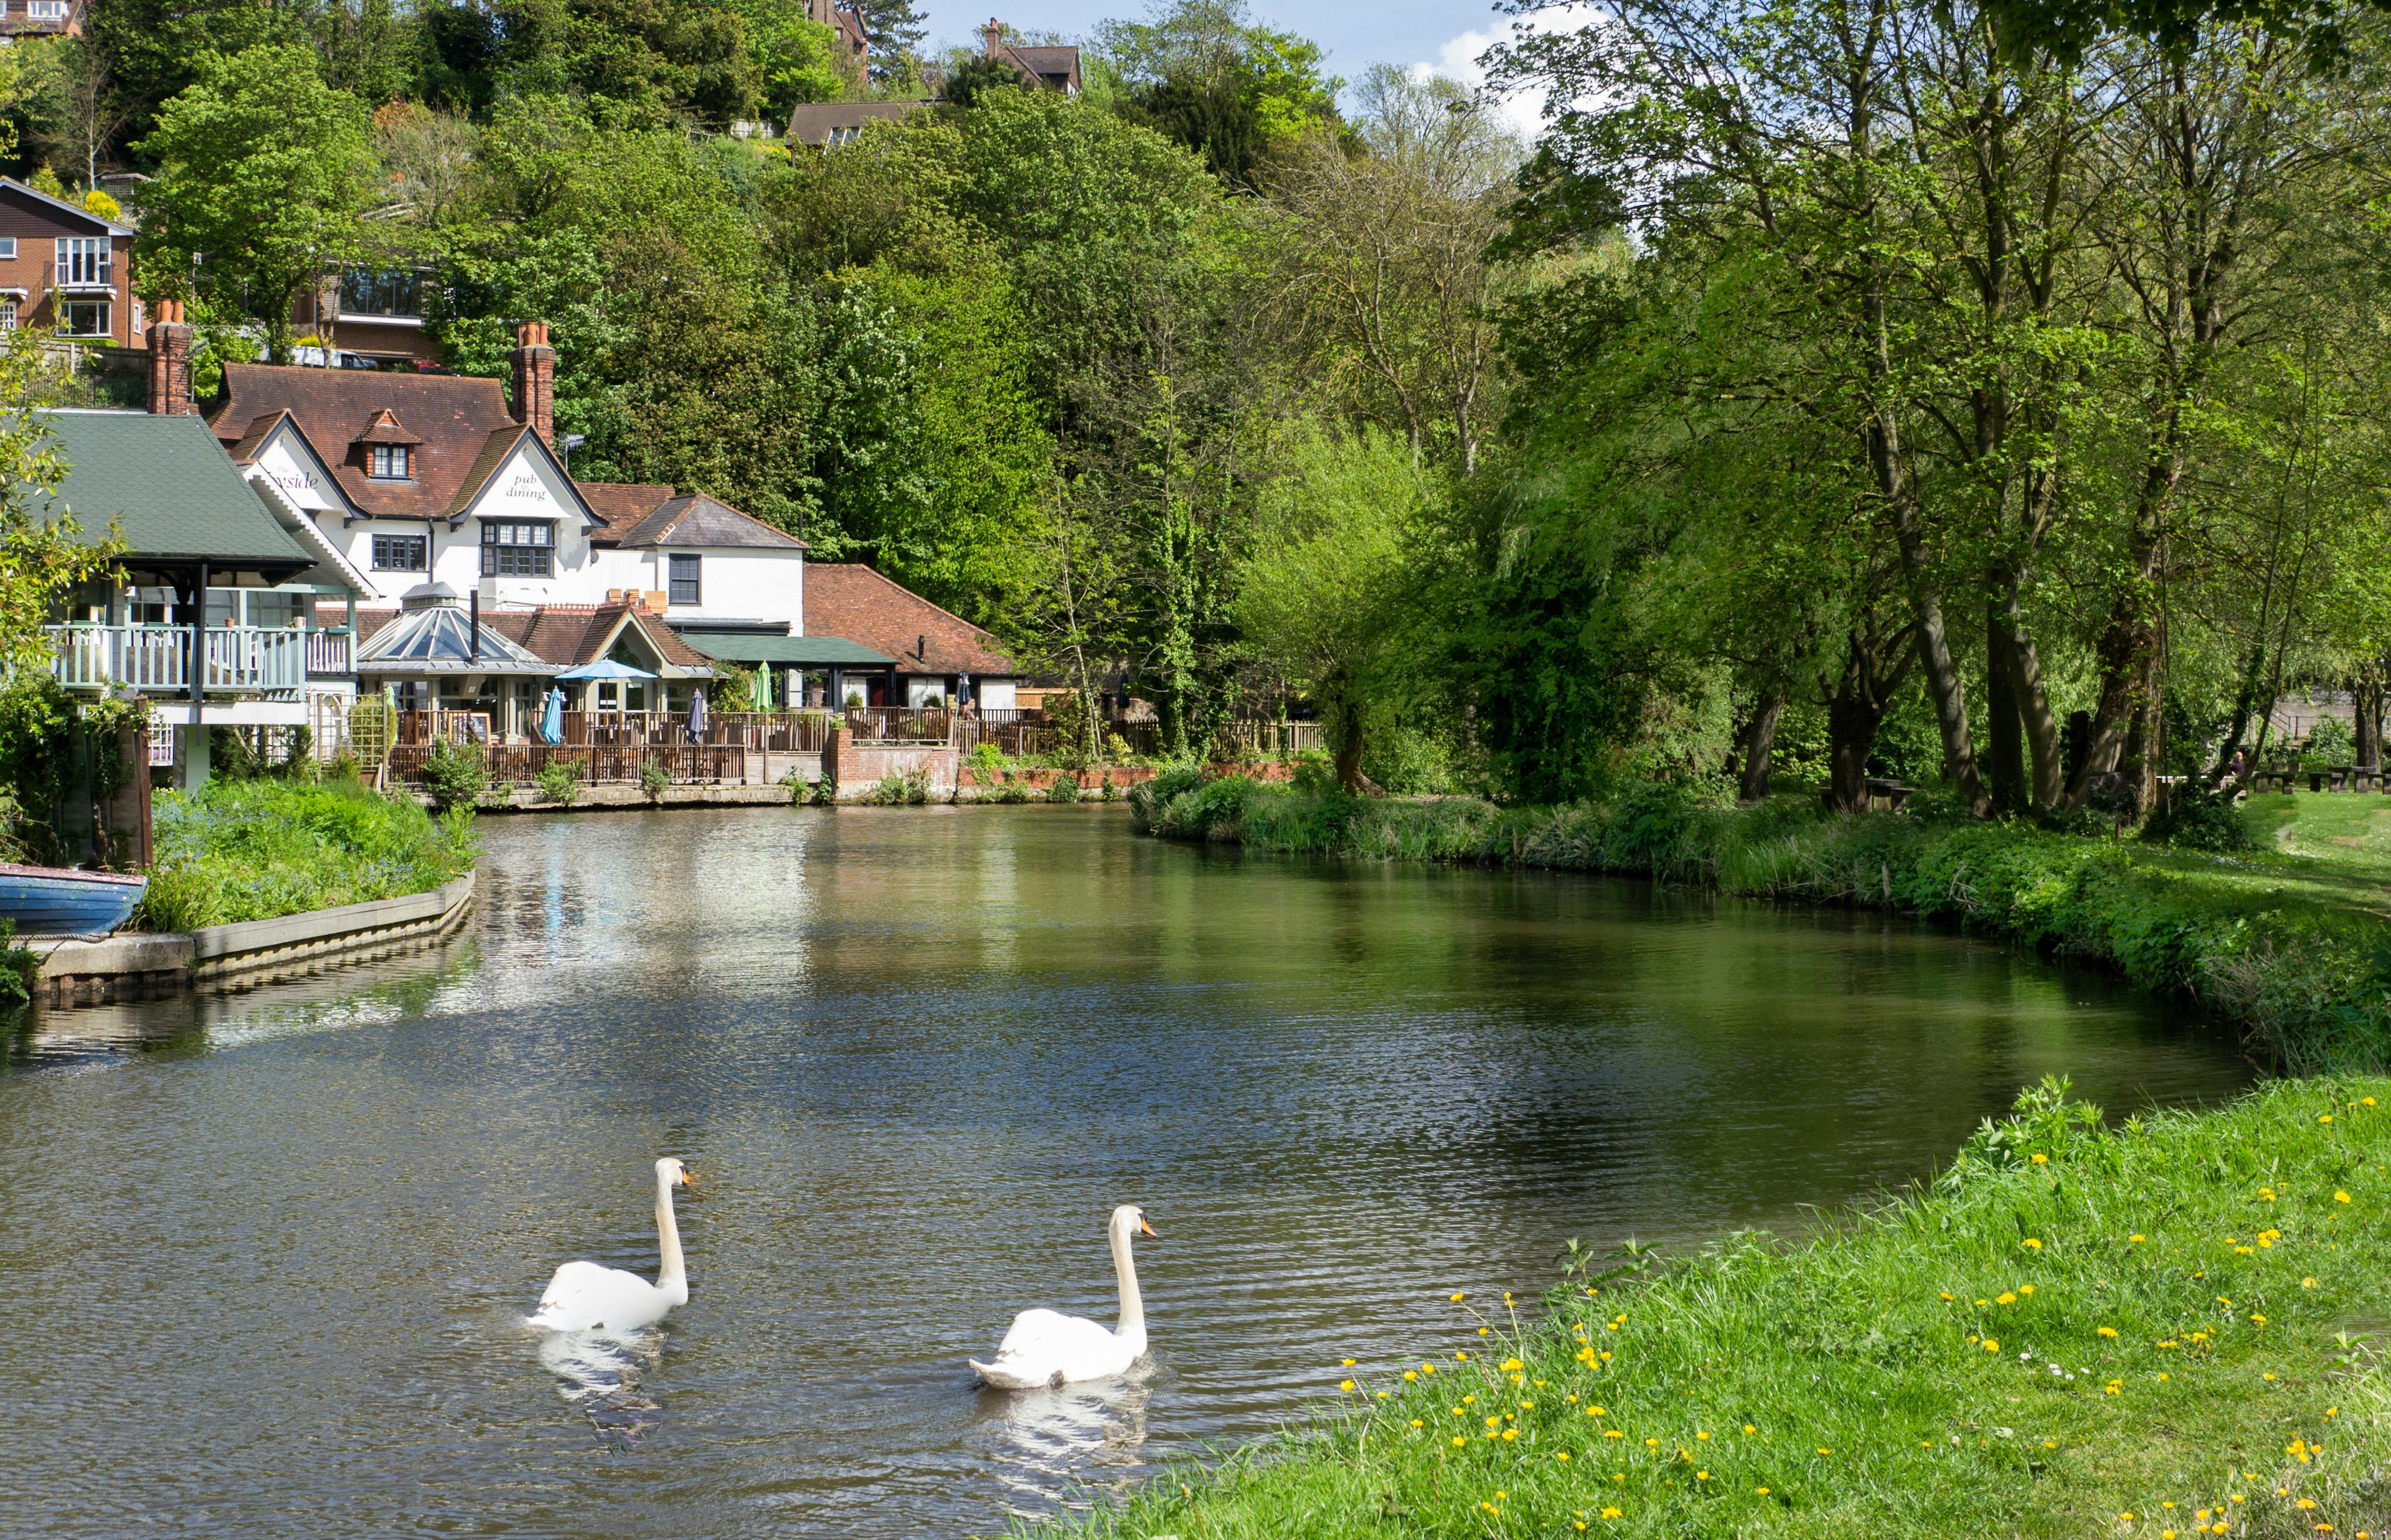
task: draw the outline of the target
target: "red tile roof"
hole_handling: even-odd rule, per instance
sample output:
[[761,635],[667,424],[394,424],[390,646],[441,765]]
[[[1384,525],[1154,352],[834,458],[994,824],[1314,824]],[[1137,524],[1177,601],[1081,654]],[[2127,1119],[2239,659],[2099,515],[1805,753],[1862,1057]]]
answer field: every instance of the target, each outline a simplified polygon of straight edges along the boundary
[[807,548],[802,541],[703,494],[671,497],[633,526],[612,525],[607,533],[621,546],[679,546],[798,550]]
[[1011,676],[1020,671],[988,632],[915,595],[862,564],[807,563],[805,576],[805,622],[808,635],[841,636],[896,658],[899,673]]
[[[483,463],[495,448],[511,447],[523,430],[510,412],[500,382],[490,379],[228,363],[224,369],[224,391],[207,415],[219,441],[254,452],[260,420],[287,410],[317,453],[327,461],[349,502],[366,513],[420,519],[451,515],[476,472],[485,481],[496,463]],[[369,480],[357,443],[360,432],[384,410],[418,437],[413,479],[407,481]]]
[[657,509],[664,503],[675,497],[675,488],[668,484],[593,482],[578,482],[579,490],[595,513],[612,531],[628,528]]

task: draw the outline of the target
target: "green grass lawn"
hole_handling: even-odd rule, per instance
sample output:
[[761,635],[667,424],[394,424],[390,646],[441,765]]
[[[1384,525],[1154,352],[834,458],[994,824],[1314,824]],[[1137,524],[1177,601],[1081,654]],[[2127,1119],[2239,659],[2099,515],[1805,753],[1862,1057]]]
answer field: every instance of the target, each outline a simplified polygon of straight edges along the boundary
[[1428,1341],[1352,1342],[1348,1386],[1315,1423],[1207,1472],[1169,1473],[1083,1524],[1092,1534],[1196,1540],[1374,1536],[2127,1536],[2391,1535],[2391,1400],[2381,1356],[2391,1341],[2391,1080],[2278,1082],[2220,1110],[2157,1115],[2103,1132],[2044,1086],[2002,1127],[1980,1134],[1934,1187],[1847,1215],[1801,1245],[1738,1234],[1684,1262],[1585,1272],[1539,1302],[1453,1297],[1450,1328]]
[[2351,794],[2275,794],[2250,799],[2242,808],[2244,822],[2277,854],[2269,868],[2319,897],[2382,915],[2391,915],[2391,797]]

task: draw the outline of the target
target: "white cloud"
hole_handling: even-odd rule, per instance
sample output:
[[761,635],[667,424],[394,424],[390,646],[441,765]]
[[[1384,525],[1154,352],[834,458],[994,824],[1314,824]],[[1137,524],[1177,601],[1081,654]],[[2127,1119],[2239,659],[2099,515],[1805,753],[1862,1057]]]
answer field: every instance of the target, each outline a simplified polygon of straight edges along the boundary
[[[1471,29],[1441,44],[1436,62],[1415,62],[1409,69],[1415,78],[1443,75],[1477,91],[1485,88],[1487,76],[1480,58],[1493,47],[1517,32],[1547,32],[1570,31],[1593,19],[1596,13],[1592,6],[1569,5],[1537,12],[1503,32]],[[1508,92],[1494,99],[1494,113],[1511,131],[1532,144],[1543,132],[1546,95],[1540,87]]]

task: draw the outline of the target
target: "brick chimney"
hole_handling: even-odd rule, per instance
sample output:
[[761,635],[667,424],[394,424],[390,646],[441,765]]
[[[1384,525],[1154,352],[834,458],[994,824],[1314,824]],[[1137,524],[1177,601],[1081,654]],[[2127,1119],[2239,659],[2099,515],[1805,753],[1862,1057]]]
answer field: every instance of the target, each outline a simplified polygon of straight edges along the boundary
[[149,412],[157,415],[196,415],[190,370],[191,327],[186,323],[184,304],[178,300],[161,300],[154,308],[154,317],[148,332],[149,365]]
[[517,349],[512,353],[512,411],[517,420],[529,426],[543,442],[553,447],[555,440],[552,398],[555,353],[549,343],[549,328],[544,321],[528,321],[519,327]]
[[1002,43],[1002,26],[996,19],[990,18],[984,30],[986,56],[991,58],[998,57]]

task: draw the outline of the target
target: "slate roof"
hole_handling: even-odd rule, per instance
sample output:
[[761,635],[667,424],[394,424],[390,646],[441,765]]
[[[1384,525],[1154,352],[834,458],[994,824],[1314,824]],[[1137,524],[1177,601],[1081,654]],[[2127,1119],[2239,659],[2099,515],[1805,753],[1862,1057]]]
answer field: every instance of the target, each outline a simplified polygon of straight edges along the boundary
[[39,414],[54,434],[58,456],[71,468],[51,500],[37,500],[35,511],[45,517],[59,502],[74,515],[84,540],[104,539],[111,518],[119,522],[132,565],[141,558],[210,561],[226,569],[268,570],[292,574],[315,564],[315,557],[296,542],[200,420],[187,416],[155,416],[141,412],[60,409]]
[[[206,416],[216,436],[240,457],[253,457],[264,438],[260,420],[286,411],[333,473],[348,501],[362,513],[415,519],[448,517],[461,509],[469,482],[476,489],[497,469],[492,454],[513,446],[526,430],[510,413],[501,382],[490,379],[230,363],[224,367],[224,390]],[[385,409],[418,439],[411,481],[379,481],[368,478],[358,443],[361,430]]]
[[[131,237],[136,232],[129,225],[106,219],[75,203],[48,195],[15,178],[0,177],[0,189],[29,201],[54,216],[63,216],[91,227],[94,233],[105,233],[112,237]],[[6,18],[0,18],[0,37],[17,32],[53,33],[66,30],[59,22],[27,22],[23,17],[24,6],[21,3],[9,8],[9,13],[19,24],[9,26]],[[78,22],[81,15],[81,0],[77,1],[72,16]]]
[[806,550],[806,543],[703,494],[672,496],[627,528],[614,524],[595,543],[634,546],[673,546]]
[[900,672],[927,674],[1015,675],[1020,671],[986,631],[911,593],[868,567],[858,564],[808,562],[805,580],[805,616],[808,634],[847,638],[894,658]]

